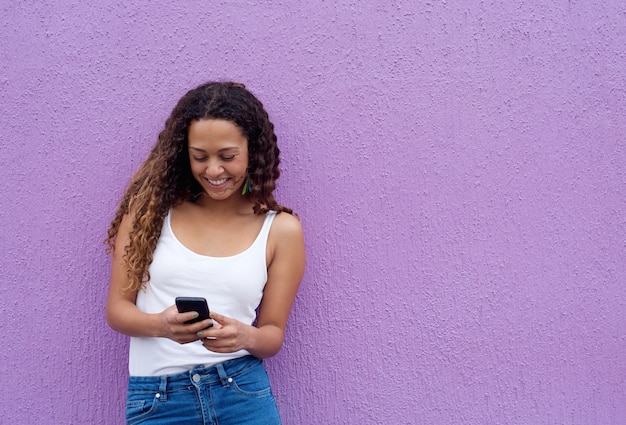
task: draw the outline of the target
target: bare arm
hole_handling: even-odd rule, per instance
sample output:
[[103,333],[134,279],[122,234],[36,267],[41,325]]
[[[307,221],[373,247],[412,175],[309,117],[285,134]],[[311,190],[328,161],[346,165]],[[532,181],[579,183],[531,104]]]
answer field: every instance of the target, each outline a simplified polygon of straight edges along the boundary
[[141,311],[135,306],[137,291],[124,289],[128,285],[127,268],[123,258],[125,248],[129,242],[130,220],[128,215],[123,218],[117,235],[113,254],[111,275],[106,310],[106,319],[111,328],[126,335],[133,336],[166,337],[181,343],[191,342],[198,339],[196,333],[208,325],[209,320],[190,325],[184,325],[184,322],[194,317],[194,312],[179,314],[175,306],[170,307],[158,314],[148,314]]
[[207,349],[218,352],[233,352],[241,349],[245,349],[255,356],[261,358],[271,357],[279,351],[282,346],[287,322],[295,297],[304,273],[306,258],[302,227],[298,219],[291,215],[283,213],[276,216],[269,236],[268,245],[271,254],[268,270],[268,277],[260,307],[256,327],[250,326],[216,313],[211,313],[211,317],[222,325],[202,332],[203,343]]

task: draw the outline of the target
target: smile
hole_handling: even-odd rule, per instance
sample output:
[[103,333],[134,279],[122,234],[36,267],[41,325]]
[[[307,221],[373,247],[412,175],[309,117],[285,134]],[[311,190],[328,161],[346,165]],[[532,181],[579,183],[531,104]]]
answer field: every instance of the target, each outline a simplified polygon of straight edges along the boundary
[[215,180],[207,179],[207,180],[211,185],[218,186],[223,184],[227,182],[229,180],[226,178],[224,178],[219,180]]

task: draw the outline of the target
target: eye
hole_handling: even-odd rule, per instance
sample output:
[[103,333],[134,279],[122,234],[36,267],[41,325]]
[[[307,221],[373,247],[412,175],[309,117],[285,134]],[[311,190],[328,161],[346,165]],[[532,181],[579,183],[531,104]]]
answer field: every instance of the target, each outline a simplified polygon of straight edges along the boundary
[[230,155],[228,156],[224,156],[221,158],[225,161],[231,161],[235,159],[236,155]]
[[199,156],[192,155],[192,159],[196,161],[201,162],[206,160],[206,157],[202,156],[199,157]]

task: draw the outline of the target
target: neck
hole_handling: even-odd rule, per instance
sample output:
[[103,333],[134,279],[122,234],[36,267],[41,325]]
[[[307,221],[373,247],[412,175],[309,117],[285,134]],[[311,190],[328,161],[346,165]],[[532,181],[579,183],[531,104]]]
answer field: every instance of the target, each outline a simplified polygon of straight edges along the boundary
[[212,215],[217,216],[227,216],[235,214],[247,213],[252,211],[252,206],[248,199],[242,195],[236,194],[224,200],[215,200],[211,198],[204,193],[202,193],[195,202],[198,206],[202,208]]

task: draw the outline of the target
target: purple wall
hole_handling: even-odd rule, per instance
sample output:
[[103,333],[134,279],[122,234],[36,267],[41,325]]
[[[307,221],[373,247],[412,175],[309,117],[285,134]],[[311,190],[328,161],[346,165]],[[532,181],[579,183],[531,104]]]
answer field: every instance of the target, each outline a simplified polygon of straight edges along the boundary
[[95,6],[70,1],[6,2],[0,4],[0,174],[1,330],[2,424],[122,424],[128,339],[109,330],[103,317],[109,266],[102,241],[120,194],[149,149],[179,95],[209,78],[243,80],[265,103],[276,124],[284,158],[278,198],[303,216],[309,255],[307,272],[296,302],[283,352],[267,362],[285,424],[626,424],[626,7],[622,0],[596,2],[560,1],[539,5],[523,2],[315,2],[296,7],[290,2],[173,2],[168,6],[137,0]]

